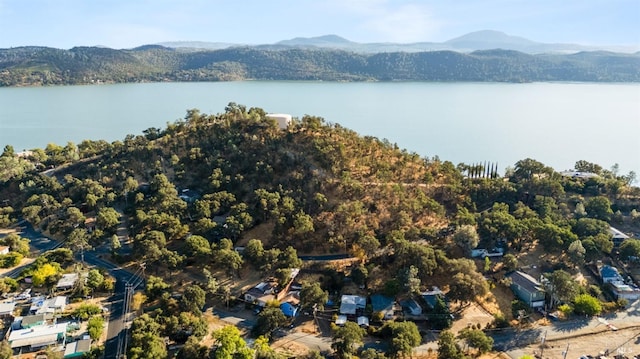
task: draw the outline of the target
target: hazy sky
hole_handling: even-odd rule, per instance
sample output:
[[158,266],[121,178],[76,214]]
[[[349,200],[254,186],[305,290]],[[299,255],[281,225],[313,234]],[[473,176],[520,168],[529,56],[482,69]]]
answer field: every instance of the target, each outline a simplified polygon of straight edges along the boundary
[[271,43],[300,36],[305,37],[335,34],[356,42],[398,42],[443,41],[474,31],[487,29],[496,30],[542,42],[561,42],[591,45],[631,45],[640,43],[640,0],[172,0],[0,0],[0,48],[30,45],[38,45],[65,48],[100,45],[116,48],[126,48],[165,41],[200,41],[257,44]]

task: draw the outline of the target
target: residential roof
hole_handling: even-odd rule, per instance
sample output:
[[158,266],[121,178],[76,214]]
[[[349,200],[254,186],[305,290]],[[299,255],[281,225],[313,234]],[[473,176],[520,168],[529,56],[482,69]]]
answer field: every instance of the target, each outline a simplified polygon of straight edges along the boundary
[[369,326],[369,318],[368,318],[365,316],[359,316],[357,319],[357,324],[360,326]]
[[595,173],[582,171],[568,170],[570,171],[564,171],[560,172],[561,175],[566,177],[570,177],[586,179],[599,176]]
[[395,298],[385,296],[381,294],[375,294],[370,297],[373,311],[379,312],[391,310],[393,309],[394,299]]
[[442,297],[440,298],[444,297],[444,292],[442,291],[437,287],[433,287],[431,291],[426,291],[422,293],[422,296],[427,305],[434,309],[437,299],[437,298]]
[[530,275],[526,273],[520,271],[516,271],[508,275],[509,279],[510,277],[513,283],[518,285],[526,290],[531,293],[539,291],[542,291],[542,287],[540,282]]
[[626,239],[630,238],[629,236],[617,229],[613,227],[609,227],[609,233],[612,235],[613,239]]
[[402,302],[402,306],[409,309],[413,312],[413,311],[417,311],[421,312],[422,310],[422,308],[420,306],[414,299],[410,298]]
[[607,265],[603,265],[600,270],[600,274],[602,278],[615,278],[620,276],[619,271],[614,267]]
[[79,278],[79,277],[78,273],[69,273],[67,274],[63,274],[61,279],[57,282],[56,287],[57,288],[73,287],[76,282]]
[[344,315],[338,315],[335,322],[336,325],[344,325],[347,321],[347,317]]
[[41,314],[31,315],[23,317],[21,321],[21,326],[23,327],[30,326],[34,324],[39,324],[37,323],[43,322],[47,320],[47,318],[49,318],[52,316],[43,313]]
[[296,315],[298,308],[291,304],[292,303],[285,302],[280,305],[280,308],[284,315],[288,317],[293,317]]
[[355,314],[358,309],[364,309],[366,305],[366,298],[361,296],[355,295],[343,295],[341,299],[340,313],[345,314]]
[[13,331],[10,333],[8,340],[11,344],[12,348],[27,346],[41,346],[50,344],[54,344],[57,340],[59,335],[65,335],[68,323],[59,323],[52,325],[45,325],[33,327],[28,329],[24,329]]
[[11,250],[10,249],[10,247],[8,246],[0,246],[0,252],[7,251]]
[[640,291],[637,287],[633,287],[622,282],[612,282],[611,284],[616,292],[633,292]]
[[64,358],[68,358],[79,357],[84,353],[89,351],[91,347],[91,339],[80,339],[82,340],[75,341],[67,344],[64,353]]
[[55,296],[57,297],[50,298],[43,301],[41,306],[37,309],[36,314],[48,313],[52,313],[56,310],[62,309],[66,306],[67,300],[67,296]]
[[6,302],[4,303],[0,303],[0,314],[10,314],[14,311],[16,303],[14,302]]

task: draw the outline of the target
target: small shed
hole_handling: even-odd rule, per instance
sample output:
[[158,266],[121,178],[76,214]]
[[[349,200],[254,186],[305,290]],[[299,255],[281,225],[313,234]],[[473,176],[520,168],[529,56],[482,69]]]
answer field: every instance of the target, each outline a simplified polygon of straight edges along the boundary
[[365,316],[359,316],[357,319],[357,324],[362,327],[368,327],[369,325],[369,318],[368,318]]

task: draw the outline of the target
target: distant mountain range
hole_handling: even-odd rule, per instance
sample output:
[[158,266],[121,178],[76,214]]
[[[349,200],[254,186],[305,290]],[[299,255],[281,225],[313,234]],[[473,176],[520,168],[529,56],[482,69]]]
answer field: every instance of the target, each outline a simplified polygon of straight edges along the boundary
[[214,50],[232,47],[247,46],[268,49],[300,48],[333,49],[365,53],[396,52],[415,52],[449,50],[460,52],[470,52],[480,50],[500,49],[513,50],[530,54],[555,53],[574,53],[584,51],[607,51],[625,53],[632,53],[640,51],[640,43],[636,46],[619,46],[614,45],[592,46],[573,44],[549,43],[542,43],[492,30],[484,30],[470,33],[442,42],[390,43],[360,43],[351,41],[336,35],[327,35],[315,37],[298,37],[293,39],[280,41],[274,44],[250,45],[244,44],[202,42],[165,42],[157,44],[167,47],[185,49],[209,49]]
[[[557,51],[529,55],[523,49],[543,48],[539,44],[528,40],[495,32],[478,32],[447,41],[446,46],[461,48],[479,48],[471,52],[436,49],[422,50],[427,44],[358,44],[333,35],[311,38],[298,38],[271,45],[242,46],[220,43],[213,44],[199,42],[155,44],[120,50],[101,47],[77,47],[67,50],[44,47],[20,47],[0,50],[0,86],[35,86],[39,85],[175,81],[283,80],[362,81],[482,81],[507,82],[564,81],[617,82],[640,82],[640,53],[618,53],[603,51],[586,51],[567,53],[568,45]],[[495,49],[498,47],[520,49]]]

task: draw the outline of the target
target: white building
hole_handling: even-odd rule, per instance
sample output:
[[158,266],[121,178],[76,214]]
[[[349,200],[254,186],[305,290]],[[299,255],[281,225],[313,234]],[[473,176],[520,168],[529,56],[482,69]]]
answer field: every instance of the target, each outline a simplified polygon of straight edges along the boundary
[[281,114],[275,113],[273,114],[267,114],[266,116],[271,119],[273,119],[277,122],[278,126],[278,128],[283,130],[288,128],[288,127],[292,120],[292,116],[289,114]]
[[50,345],[52,345],[64,340],[65,335],[68,323],[58,323],[60,324],[36,326],[31,328],[12,331],[9,336],[8,340],[12,348],[29,347],[34,348],[38,348]]

